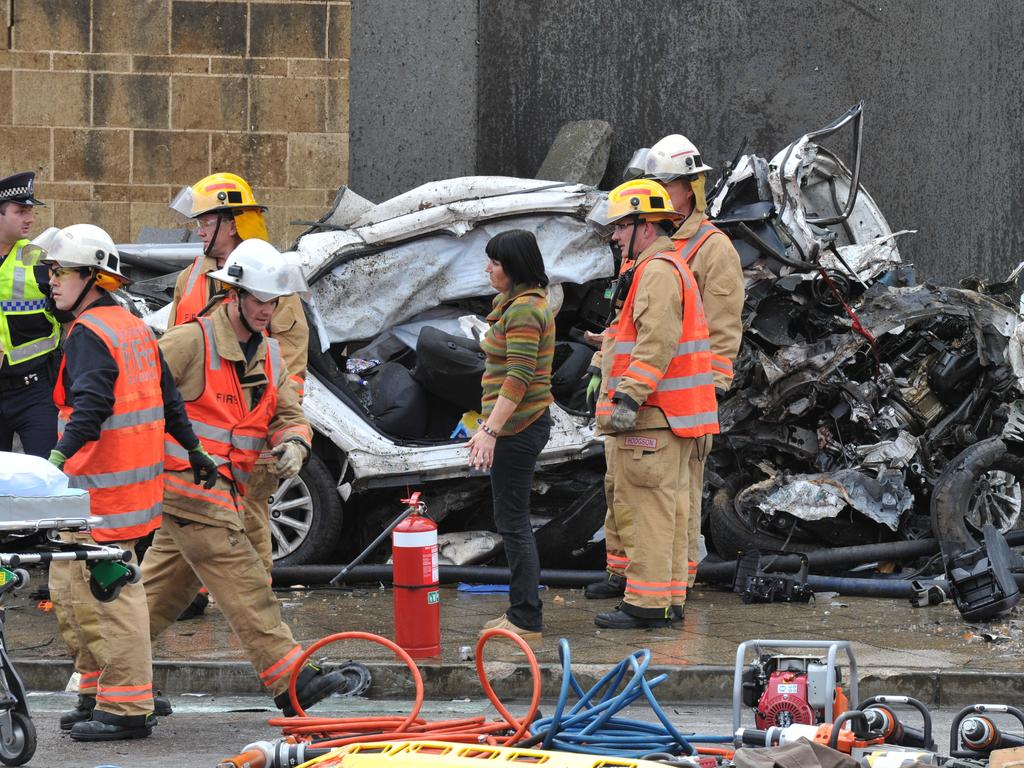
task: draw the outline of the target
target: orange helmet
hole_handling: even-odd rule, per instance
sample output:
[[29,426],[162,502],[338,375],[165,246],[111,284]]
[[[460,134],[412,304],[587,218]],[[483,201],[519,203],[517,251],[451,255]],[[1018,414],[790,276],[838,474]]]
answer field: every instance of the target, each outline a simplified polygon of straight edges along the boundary
[[267,229],[263,212],[267,208],[257,203],[250,186],[244,179],[234,173],[218,172],[205,177],[190,187],[183,187],[169,207],[188,218],[193,219],[208,213],[219,212],[227,213],[233,217],[239,237],[243,240],[256,238],[269,241]]

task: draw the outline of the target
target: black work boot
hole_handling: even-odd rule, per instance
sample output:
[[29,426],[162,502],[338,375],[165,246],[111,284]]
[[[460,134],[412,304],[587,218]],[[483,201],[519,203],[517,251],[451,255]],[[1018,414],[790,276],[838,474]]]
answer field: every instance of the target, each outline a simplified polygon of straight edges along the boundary
[[179,621],[186,621],[204,615],[205,611],[209,604],[209,596],[203,592],[198,592],[191,602],[180,614],[176,620]]
[[586,586],[584,593],[586,599],[601,599],[620,598],[624,597],[626,581],[625,577],[617,574],[608,573],[604,580],[592,583]]
[[72,739],[78,741],[113,741],[145,738],[151,735],[153,725],[156,717],[151,713],[147,715],[123,716],[114,715],[97,709],[93,711],[92,719],[74,724],[70,734]]
[[96,696],[92,694],[79,694],[77,702],[73,709],[63,712],[60,717],[60,726],[61,730],[70,730],[75,723],[86,721],[90,720],[96,705]]
[[163,696],[160,691],[156,691],[153,696],[154,708],[154,714],[158,717],[165,717],[170,715],[174,712],[172,706],[168,697]]
[[632,629],[667,628],[671,626],[670,609],[645,609],[630,605],[623,601],[614,612],[598,613],[594,621],[595,625],[601,628],[618,629]]
[[674,623],[681,623],[684,619],[685,605],[672,605],[670,608],[670,620]]
[[[296,692],[299,705],[305,710],[334,693],[345,690],[348,686],[348,679],[339,671],[324,673],[320,667],[307,663],[300,672],[296,685]],[[295,716],[296,712],[292,706],[289,695],[287,690],[274,697],[274,702],[287,718]]]

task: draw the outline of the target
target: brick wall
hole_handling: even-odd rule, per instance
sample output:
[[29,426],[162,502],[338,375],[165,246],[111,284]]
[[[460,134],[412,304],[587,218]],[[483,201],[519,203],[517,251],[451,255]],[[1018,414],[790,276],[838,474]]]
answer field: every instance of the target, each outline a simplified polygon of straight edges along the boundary
[[348,82],[351,8],[349,2],[329,0],[0,0],[0,175],[33,168],[39,181],[37,195],[46,202],[37,227],[87,222],[106,228],[117,243],[133,241],[143,226],[174,227],[180,223],[166,206],[178,189],[214,171],[233,171],[253,184],[258,201],[267,205],[270,237],[279,246],[289,246],[302,228],[289,221],[318,219],[348,176]]

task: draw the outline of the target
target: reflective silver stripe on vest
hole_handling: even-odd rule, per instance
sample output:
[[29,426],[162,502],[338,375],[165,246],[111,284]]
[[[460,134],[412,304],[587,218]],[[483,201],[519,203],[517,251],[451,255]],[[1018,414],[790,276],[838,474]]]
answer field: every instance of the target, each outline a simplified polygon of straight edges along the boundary
[[[164,406],[155,406],[151,408],[112,415],[102,422],[100,426],[101,431],[110,430],[147,424],[164,418]],[[58,430],[62,432],[67,428],[68,420],[58,416]]]
[[688,389],[700,386],[713,384],[714,378],[713,373],[703,373],[682,377],[662,378],[657,387],[658,392],[672,391]]
[[151,507],[146,509],[127,512],[103,515],[99,516],[103,522],[99,526],[94,526],[94,530],[106,530],[132,527],[150,522],[161,514],[162,508],[162,502],[158,502]]
[[205,316],[195,318],[202,325],[206,349],[207,364],[211,370],[219,370],[221,366],[221,358],[217,349],[212,318]]
[[272,378],[271,383],[275,389],[280,379],[282,364],[279,342],[275,339],[268,337],[265,340],[267,347],[267,353],[270,359],[271,367],[271,374]]
[[[23,265],[21,268],[15,267],[13,270],[13,276],[12,299],[17,300],[21,300],[25,299],[26,287],[26,269]],[[20,256],[22,249],[18,249],[17,261],[22,264]]]
[[191,422],[196,435],[201,438],[205,438],[219,442],[230,444],[239,449],[258,451],[265,447],[266,441],[265,437],[255,437],[246,435],[234,434],[229,430],[192,419]]
[[232,475],[235,481],[244,485],[248,484],[250,476],[250,473],[242,470],[236,466],[232,466],[231,471],[232,471]]
[[115,488],[147,481],[160,477],[163,472],[163,462],[161,461],[150,466],[116,472],[89,474],[77,474],[68,476],[68,484],[70,488],[87,489],[98,489]]
[[712,424],[718,424],[718,416],[717,411],[707,412],[682,416],[671,416],[666,418],[671,428],[690,428],[704,426]]
[[[165,454],[172,457],[188,462],[189,460],[189,453],[175,440],[169,437],[165,437]],[[228,463],[226,459],[210,454],[218,468]]]
[[59,334],[55,332],[50,337],[32,342],[28,344],[20,346],[6,352],[8,360],[14,365],[24,360],[52,350],[58,346],[59,340]]
[[[710,341],[706,338],[692,341],[680,343],[677,347],[675,355],[678,356],[704,351],[710,350]],[[633,350],[635,346],[635,342],[616,342],[613,348],[613,354],[630,354]]]
[[193,262],[192,269],[188,280],[186,284],[186,293],[191,293],[201,276],[201,266],[204,256],[200,256]]

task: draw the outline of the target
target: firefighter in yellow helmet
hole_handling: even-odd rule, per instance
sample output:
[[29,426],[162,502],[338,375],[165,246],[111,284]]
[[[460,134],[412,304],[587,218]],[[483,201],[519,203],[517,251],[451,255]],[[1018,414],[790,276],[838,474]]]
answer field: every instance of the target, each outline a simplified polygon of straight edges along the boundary
[[[624,175],[632,180],[641,177],[658,181],[669,195],[673,208],[682,215],[682,221],[672,238],[676,252],[687,251],[689,265],[701,294],[710,337],[712,368],[716,393],[722,394],[731,386],[733,361],[738,353],[742,336],[742,308],[744,300],[744,279],[738,255],[729,238],[719,231],[690,248],[699,230],[707,224],[705,187],[706,175],[710,168],[703,160],[696,146],[683,135],[673,134],[661,139],[649,149],[638,149],[629,162]],[[712,437],[708,435],[703,438],[691,456],[689,469],[691,513],[686,557],[687,589],[692,588],[697,569],[704,462],[711,449]],[[626,583],[621,541],[632,533],[615,530],[615,519],[609,518],[606,522],[607,575],[606,580],[589,585],[585,592],[586,597],[596,599],[622,596]],[[684,594],[673,605],[673,618],[681,619]]]
[[[234,173],[218,172],[204,178],[179,192],[170,207],[195,223],[197,233],[204,245],[204,254],[177,276],[168,326],[177,326],[211,313],[228,295],[226,287],[217,280],[208,277],[209,273],[223,268],[228,257],[241,242],[251,239],[269,241],[264,215],[266,207],[258,203],[250,186],[244,179]],[[272,564],[272,546],[269,517],[269,500],[280,485],[274,469],[275,460],[268,453],[260,458],[250,478],[243,506],[244,528],[268,573]],[[265,334],[277,340],[287,372],[302,395],[307,363],[308,327],[300,297],[295,293],[280,299]],[[200,613],[205,606],[205,601],[195,604]]]
[[687,584],[686,560],[690,517],[700,511],[691,509],[689,469],[691,457],[707,436],[718,431],[708,330],[698,289],[688,264],[689,252],[719,231],[706,221],[688,247],[678,251],[669,237],[678,227],[682,215],[672,207],[667,191],[655,181],[638,178],[616,187],[588,216],[591,222],[608,233],[621,252],[622,264],[612,299],[613,316],[592,364],[599,373],[596,409],[598,431],[605,435],[607,516],[605,529],[610,583],[623,598],[615,610],[597,614],[594,622],[601,628],[622,629],[668,626],[685,599]]

